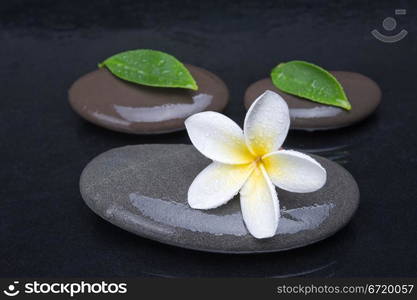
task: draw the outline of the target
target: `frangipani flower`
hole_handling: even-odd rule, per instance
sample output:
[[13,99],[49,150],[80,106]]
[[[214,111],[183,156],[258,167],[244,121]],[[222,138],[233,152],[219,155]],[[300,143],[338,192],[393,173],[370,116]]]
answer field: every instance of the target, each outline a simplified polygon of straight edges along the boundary
[[197,209],[213,209],[226,203],[240,191],[240,201],[243,218],[249,232],[256,238],[265,238],[275,236],[280,216],[280,211],[278,198],[274,185],[287,191],[301,193],[312,192],[321,188],[326,183],[326,171],[317,161],[307,155],[296,151],[280,149],[287,135],[290,123],[288,106],[284,100],[277,94],[271,91],[265,91],[252,105],[248,111],[244,123],[244,131],[235,122],[220,113],[208,111],[192,115],[185,122],[186,129],[193,144],[202,154],[214,161],[198,174],[190,186],[188,193],[188,202],[191,207]]

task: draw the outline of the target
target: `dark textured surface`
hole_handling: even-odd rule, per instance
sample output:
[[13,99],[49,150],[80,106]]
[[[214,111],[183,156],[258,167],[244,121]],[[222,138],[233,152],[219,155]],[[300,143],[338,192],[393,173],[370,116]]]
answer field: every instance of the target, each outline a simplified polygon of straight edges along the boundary
[[184,120],[191,115],[203,111],[222,111],[226,106],[228,99],[228,91],[223,81],[214,74],[206,70],[194,66],[186,65],[199,87],[198,91],[192,91],[188,89],[152,87],[134,84],[118,79],[106,69],[95,70],[79,78],[71,87],[68,94],[71,106],[80,116],[93,123],[115,131],[137,134],[153,134],[173,132],[184,129]]
[[359,205],[359,192],[357,184],[349,173],[339,165],[320,157],[315,157],[327,171],[327,181],[324,187],[314,193],[291,193],[277,189],[281,212],[281,216],[276,235],[269,239],[258,240],[250,235],[244,225],[238,195],[224,206],[211,210],[197,210],[190,208],[187,202],[188,189],[194,179],[210,162],[191,145],[174,144],[170,145],[154,144],[122,147],[110,150],[93,159],[83,171],[80,181],[80,188],[83,199],[92,210],[108,221],[135,234],[165,243],[186,248],[211,252],[230,253],[250,253],[275,252],[302,247],[327,238],[342,228],[351,218]]
[[[417,228],[416,181],[417,173],[416,142],[417,136],[416,61],[417,42],[416,3],[411,1],[325,1],[223,1],[156,1],[15,1],[0,3],[0,141],[1,177],[0,199],[0,276],[302,276],[417,276],[417,245],[415,241]],[[372,78],[381,86],[383,98],[380,106],[372,117],[355,126],[330,132],[291,132],[284,146],[312,152],[337,160],[355,177],[361,192],[361,203],[355,216],[345,228],[332,237],[314,245],[281,253],[249,256],[234,256],[201,253],[159,244],[121,230],[98,217],[82,201],[78,184],[81,171],[92,158],[109,149],[130,144],[155,143],[190,143],[185,132],[156,136],[135,136],[108,131],[83,121],[70,108],[67,98],[68,87],[80,76],[95,68],[97,63],[115,52],[139,47],[159,49],[173,54],[182,60],[207,69],[220,76],[229,87],[231,99],[225,113],[241,125],[245,114],[243,95],[248,85],[264,77],[278,60],[302,59],[314,62],[328,69],[356,71]],[[394,14],[394,8],[408,8],[407,16],[396,16],[399,30],[405,27],[410,33],[405,39],[395,44],[384,44],[372,37],[370,31],[375,28],[384,33],[381,20]]]
[[330,72],[336,77],[342,86],[352,107],[350,111],[337,107],[324,105],[283,92],[277,89],[270,78],[261,79],[250,85],[245,92],[244,101],[245,107],[248,109],[255,99],[259,96],[266,90],[271,90],[280,94],[287,103],[290,109],[291,123],[291,128],[311,131],[316,130],[338,129],[352,125],[361,121],[373,113],[377,108],[380,103],[381,97],[381,91],[377,84],[370,78],[354,72],[336,71]]

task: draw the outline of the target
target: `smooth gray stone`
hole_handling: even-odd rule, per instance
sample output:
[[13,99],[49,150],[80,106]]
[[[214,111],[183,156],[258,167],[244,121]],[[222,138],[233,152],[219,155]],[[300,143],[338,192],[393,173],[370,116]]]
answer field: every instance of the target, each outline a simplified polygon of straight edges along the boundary
[[116,148],[106,152],[93,159],[83,170],[80,181],[80,188],[82,196],[88,206],[101,217],[119,227],[146,238],[181,247],[211,252],[246,253],[271,252],[280,251],[300,247],[317,242],[330,236],[347,224],[357,209],[359,202],[359,191],[355,180],[343,167],[322,157],[314,156],[327,170],[328,178],[326,185],[320,191],[304,194],[291,193],[277,189],[281,207],[281,217],[277,232],[273,238],[261,240],[255,239],[248,233],[242,218],[238,196],[227,204],[216,209],[203,211],[191,209],[187,203],[187,190],[195,176],[211,162],[204,157],[191,145],[173,144],[161,144],[159,145],[141,145]]

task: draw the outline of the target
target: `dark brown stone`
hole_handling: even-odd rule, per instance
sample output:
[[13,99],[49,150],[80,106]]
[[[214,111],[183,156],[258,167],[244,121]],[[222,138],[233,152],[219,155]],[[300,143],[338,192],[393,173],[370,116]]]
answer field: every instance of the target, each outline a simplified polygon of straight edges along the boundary
[[112,130],[136,134],[153,134],[171,132],[184,129],[184,120],[192,114],[207,110],[222,111],[228,102],[228,91],[226,86],[220,78],[208,71],[191,65],[186,65],[196,81],[199,87],[198,91],[176,88],[170,88],[150,87],[127,82],[116,77],[104,68],[99,69],[83,76],[74,83],[69,91],[69,98],[72,108],[83,118],[95,124]]
[[291,121],[291,129],[315,130],[332,129],[349,126],[364,119],[375,111],[380,102],[381,96],[381,91],[378,85],[371,79],[358,73],[341,71],[332,71],[331,73],[337,78],[343,87],[353,109],[349,111],[337,107],[325,105],[282,92],[274,86],[270,78],[265,78],[250,85],[246,91],[244,100],[245,106],[248,109],[254,100],[266,90],[271,90],[280,94],[288,104],[290,109]]

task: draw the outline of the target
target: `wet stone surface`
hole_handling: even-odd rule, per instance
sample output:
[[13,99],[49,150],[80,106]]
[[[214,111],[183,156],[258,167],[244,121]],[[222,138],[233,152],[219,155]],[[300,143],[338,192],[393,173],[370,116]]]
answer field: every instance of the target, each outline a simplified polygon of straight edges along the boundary
[[194,210],[187,205],[187,190],[194,178],[210,161],[197,152],[193,146],[180,144],[166,145],[141,145],[116,148],[99,155],[88,164],[81,175],[80,186],[82,196],[87,205],[101,217],[115,225],[141,236],[176,246],[211,252],[250,253],[280,251],[304,246],[321,240],[332,235],[346,224],[351,219],[359,203],[359,192],[356,182],[346,170],[337,164],[321,157],[313,156],[327,169],[328,181],[321,190],[306,194],[291,193],[277,189],[281,207],[281,217],[277,232],[272,239],[258,240],[249,235],[242,218],[238,196],[227,204],[212,210]]
[[270,78],[266,78],[258,81],[250,85],[247,89],[245,95],[245,107],[248,109],[254,100],[266,90],[271,90],[277,92],[285,99],[289,106],[291,118],[291,129],[316,130],[334,129],[352,125],[364,119],[374,112],[380,103],[381,99],[381,91],[378,85],[371,79],[359,73],[340,71],[332,71],[331,73],[339,80],[353,108],[349,111],[337,107],[325,105],[298,97],[281,91],[275,87]]
[[83,76],[72,85],[69,91],[69,100],[73,110],[83,118],[95,124],[112,130],[136,134],[156,134],[176,131],[184,129],[184,120],[192,114],[207,110],[222,111],[228,102],[228,89],[221,79],[209,71],[190,65],[186,65],[200,87],[198,91],[176,88],[149,87],[124,81],[116,77],[104,68],[99,69]]

